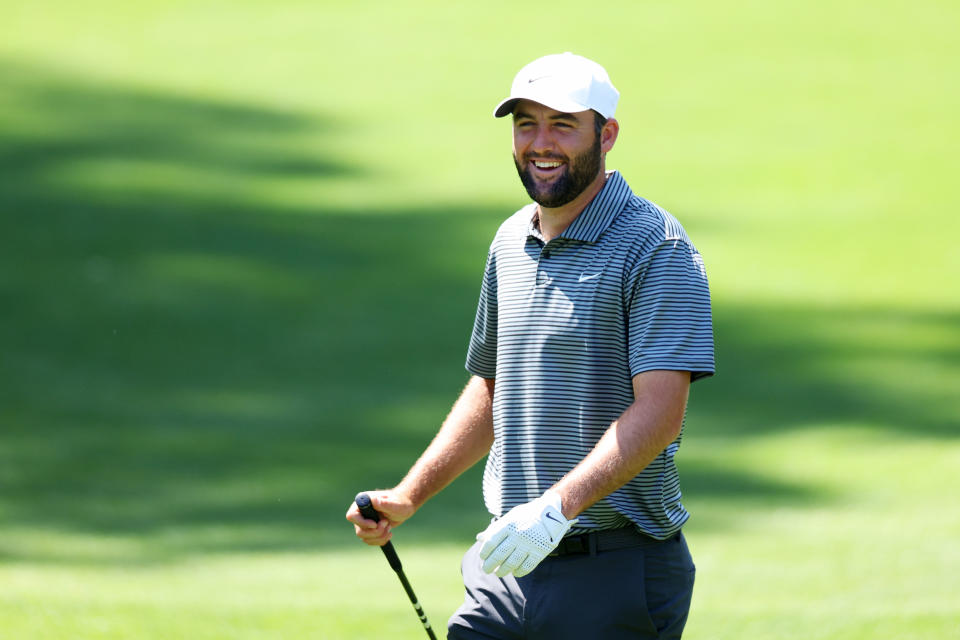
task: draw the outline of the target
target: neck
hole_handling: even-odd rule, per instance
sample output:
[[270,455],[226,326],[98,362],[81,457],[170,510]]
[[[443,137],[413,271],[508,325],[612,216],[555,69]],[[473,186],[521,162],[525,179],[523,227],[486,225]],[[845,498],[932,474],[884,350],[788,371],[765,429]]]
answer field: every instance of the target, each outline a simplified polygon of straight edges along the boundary
[[573,200],[567,204],[554,208],[549,208],[538,204],[539,226],[545,241],[548,242],[560,235],[577,217],[603,188],[607,177],[605,170],[602,168],[598,175],[590,185]]

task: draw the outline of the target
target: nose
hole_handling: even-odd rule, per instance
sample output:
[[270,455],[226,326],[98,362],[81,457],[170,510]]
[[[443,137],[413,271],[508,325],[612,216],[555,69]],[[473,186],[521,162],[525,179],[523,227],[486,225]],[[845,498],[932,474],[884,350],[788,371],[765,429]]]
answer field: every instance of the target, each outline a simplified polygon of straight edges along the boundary
[[554,147],[554,141],[550,133],[549,127],[541,125],[537,127],[534,137],[530,145],[530,151],[537,154],[542,154],[551,151]]

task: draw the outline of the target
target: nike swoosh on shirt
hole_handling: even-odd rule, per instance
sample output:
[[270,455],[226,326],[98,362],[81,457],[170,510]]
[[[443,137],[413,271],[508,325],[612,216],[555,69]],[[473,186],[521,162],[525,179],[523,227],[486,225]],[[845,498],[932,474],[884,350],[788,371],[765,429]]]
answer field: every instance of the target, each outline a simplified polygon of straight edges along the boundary
[[593,274],[589,274],[582,273],[579,278],[578,282],[582,283],[582,282],[596,278],[603,274],[602,272],[598,272]]

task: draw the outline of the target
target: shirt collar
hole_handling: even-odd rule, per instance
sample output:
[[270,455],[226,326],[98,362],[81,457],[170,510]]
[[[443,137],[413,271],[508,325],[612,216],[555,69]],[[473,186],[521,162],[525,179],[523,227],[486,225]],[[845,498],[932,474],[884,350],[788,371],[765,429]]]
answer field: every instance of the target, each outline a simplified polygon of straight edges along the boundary
[[[633,194],[620,172],[615,170],[608,173],[604,186],[601,190],[586,207],[559,236],[565,238],[584,242],[595,243],[603,232],[607,229]],[[527,234],[543,240],[542,234],[536,227],[537,207],[533,204]]]

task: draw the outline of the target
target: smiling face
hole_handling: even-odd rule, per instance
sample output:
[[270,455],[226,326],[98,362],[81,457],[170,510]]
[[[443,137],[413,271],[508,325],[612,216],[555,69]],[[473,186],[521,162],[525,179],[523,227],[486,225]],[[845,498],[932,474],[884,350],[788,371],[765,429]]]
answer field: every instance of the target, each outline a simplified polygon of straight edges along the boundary
[[575,113],[563,113],[529,100],[520,100],[513,111],[513,153],[518,174],[530,197],[543,207],[558,208],[573,201],[604,173],[602,135],[597,135],[593,111],[589,110]]

